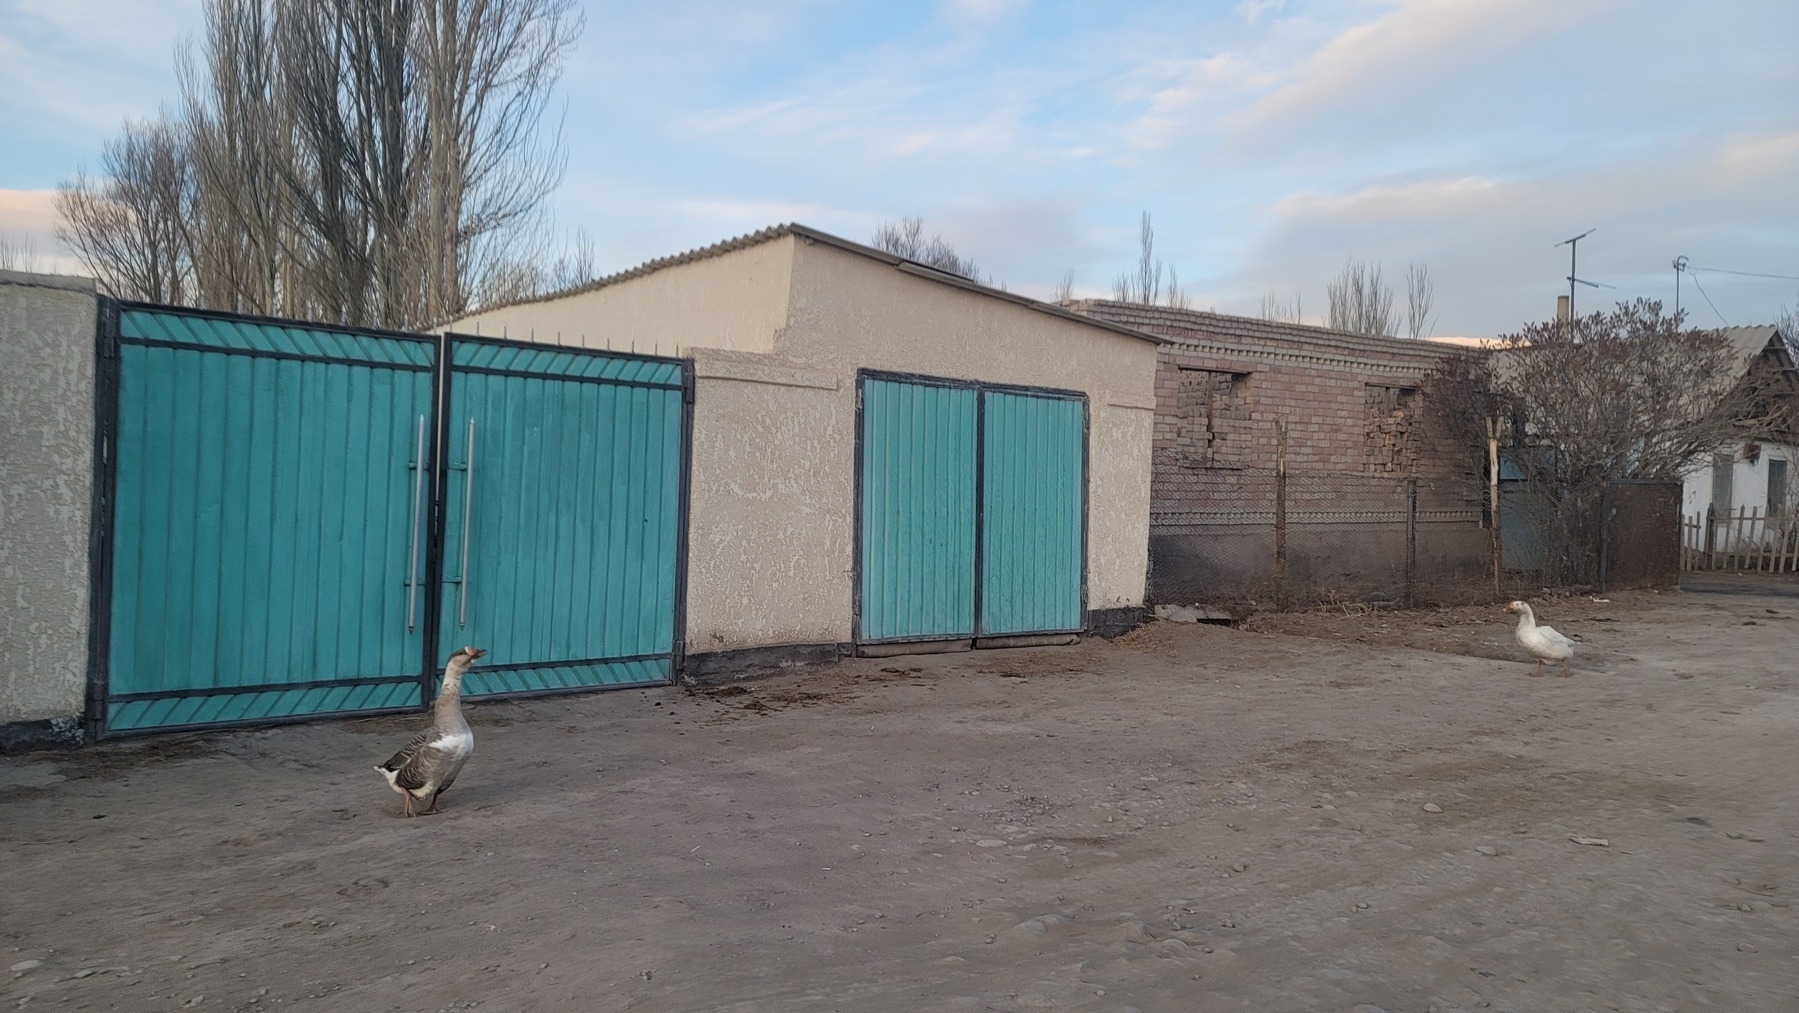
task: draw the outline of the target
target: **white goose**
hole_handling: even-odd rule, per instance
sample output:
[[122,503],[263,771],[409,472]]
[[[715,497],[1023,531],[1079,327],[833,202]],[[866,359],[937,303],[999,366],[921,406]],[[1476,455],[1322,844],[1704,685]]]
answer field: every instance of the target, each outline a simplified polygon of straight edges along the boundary
[[[473,734],[460,709],[460,690],[462,679],[472,663],[487,652],[472,646],[465,646],[453,654],[446,667],[442,687],[434,705],[434,719],[432,725],[415,737],[384,764],[376,766],[394,791],[403,795],[404,816],[428,815],[436,812],[437,797],[449,788],[473,751]],[[430,805],[421,813],[415,812],[414,801],[428,799]]]
[[1516,640],[1537,660],[1536,668],[1530,673],[1532,677],[1543,676],[1543,662],[1561,662],[1563,667],[1561,675],[1565,677],[1571,674],[1571,661],[1576,649],[1576,642],[1548,626],[1537,625],[1531,606],[1522,601],[1514,601],[1506,606],[1506,611],[1522,615],[1515,633]]

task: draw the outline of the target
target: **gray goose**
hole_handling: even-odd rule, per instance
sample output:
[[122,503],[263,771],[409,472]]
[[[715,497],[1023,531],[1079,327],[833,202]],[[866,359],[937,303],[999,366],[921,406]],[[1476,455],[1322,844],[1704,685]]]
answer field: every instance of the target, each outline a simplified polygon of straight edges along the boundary
[[[442,687],[434,705],[433,724],[415,737],[384,763],[375,767],[385,778],[393,790],[403,796],[404,816],[427,815],[437,812],[437,797],[449,788],[473,751],[474,737],[460,709],[461,682],[470,665],[485,654],[484,650],[466,645],[452,655],[446,667]],[[429,806],[421,813],[415,812],[414,801],[429,798]]]

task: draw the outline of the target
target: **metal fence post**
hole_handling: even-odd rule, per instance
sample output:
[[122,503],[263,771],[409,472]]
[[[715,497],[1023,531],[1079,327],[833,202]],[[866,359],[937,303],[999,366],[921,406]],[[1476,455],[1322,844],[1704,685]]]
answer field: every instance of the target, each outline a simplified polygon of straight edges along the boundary
[[1705,530],[1703,538],[1703,547],[1704,557],[1703,568],[1708,571],[1715,568],[1715,560],[1716,538],[1715,505],[1708,505],[1705,514]]
[[1286,532],[1287,474],[1286,466],[1287,434],[1287,424],[1283,420],[1276,423],[1277,444],[1276,449],[1276,471],[1274,517],[1274,539],[1275,543],[1274,584],[1276,607],[1283,610],[1287,608],[1286,577],[1287,555]]
[[1487,419],[1489,480],[1489,525],[1492,559],[1493,587],[1496,595],[1502,595],[1503,551],[1501,537],[1501,514],[1498,439],[1498,425],[1496,419]]
[[1601,508],[1599,521],[1601,529],[1600,534],[1600,548],[1598,574],[1598,589],[1600,594],[1606,593],[1606,585],[1611,547],[1612,523],[1612,486],[1610,480],[1604,480],[1602,484]]
[[1410,477],[1407,481],[1407,491],[1408,505],[1406,535],[1406,548],[1404,582],[1404,608],[1414,608],[1417,558],[1418,479]]

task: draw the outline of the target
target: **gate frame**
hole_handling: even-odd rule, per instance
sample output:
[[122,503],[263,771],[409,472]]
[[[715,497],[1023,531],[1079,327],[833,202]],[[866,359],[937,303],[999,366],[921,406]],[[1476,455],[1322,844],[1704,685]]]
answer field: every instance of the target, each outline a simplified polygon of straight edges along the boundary
[[[96,343],[94,475],[89,544],[90,615],[85,710],[82,718],[87,742],[187,731],[275,726],[322,719],[416,713],[429,707],[430,679],[434,678],[431,641],[421,637],[423,649],[419,658],[421,699],[415,706],[328,712],[118,730],[106,729],[106,710],[110,695],[110,662],[117,469],[116,451],[120,412],[121,344],[139,344],[197,351],[220,351],[213,346],[122,338],[119,319],[124,310],[142,310],[228,321],[436,344],[432,336],[374,327],[362,327],[219,310],[177,306],[99,296],[97,310]],[[256,350],[233,350],[220,353],[313,362],[345,362],[329,356],[301,356]],[[441,499],[436,468],[427,474],[426,494],[433,503]],[[437,391],[442,356],[433,354],[431,387]],[[396,682],[391,677],[332,681],[339,684]],[[434,399],[429,428],[435,441],[437,406]],[[437,447],[427,446],[427,457],[436,460]]]
[[[671,679],[666,683],[641,683],[614,687],[582,686],[483,694],[476,698],[483,701],[555,696],[681,683],[686,651],[688,553],[695,385],[695,368],[693,359],[555,344],[446,331],[437,335],[440,370],[436,441],[436,477],[448,488],[449,406],[452,389],[451,345],[457,343],[528,349],[556,353],[576,353],[623,360],[655,362],[677,366],[681,372],[681,425],[677,500],[673,632],[671,647]],[[433,566],[429,578],[434,595],[442,593],[443,549],[446,541],[447,501],[441,494],[434,499],[430,539]],[[444,671],[444,664],[433,658],[427,661],[425,698],[429,701],[431,688]],[[523,370],[497,370],[480,367],[479,372],[504,376],[541,377],[546,375]],[[441,608],[432,608],[432,624],[427,633],[433,646],[440,637]],[[588,382],[667,389],[667,385],[605,380]],[[470,671],[497,670],[541,666],[522,664],[485,668],[475,665]],[[607,659],[607,661],[643,660],[635,658]]]
[[[679,366],[681,401],[671,684],[680,681],[685,662],[695,372],[693,360],[451,333],[426,334],[103,297],[98,298],[95,334],[94,459],[88,544],[89,619],[83,724],[85,742],[191,731],[274,726],[319,720],[421,712],[429,707],[444,664],[437,656],[441,617],[437,601],[442,582],[451,342],[458,341],[558,352],[585,353],[626,360],[663,362]],[[420,580],[425,600],[418,667],[419,702],[408,706],[241,719],[209,723],[110,730],[105,726],[110,691],[114,557],[116,546],[117,439],[120,421],[121,344],[142,344],[204,352],[316,362],[345,362],[336,358],[124,338],[120,333],[121,312],[140,310],[275,327],[298,328],[428,345],[432,350],[428,423],[425,538],[417,548],[426,556]],[[484,695],[483,700],[593,692],[605,687],[572,688]],[[369,683],[393,683],[393,678],[368,678]]]
[[[998,639],[1068,634],[1085,635],[1090,629],[1088,602],[1089,560],[1091,401],[1087,391],[959,379],[863,367],[856,370],[856,395],[853,476],[852,645],[877,645],[951,643],[967,640],[976,645],[982,638],[980,630],[983,600],[984,571],[986,392],[1045,397],[1078,402],[1082,408],[1080,591],[1080,624],[1077,629],[1001,635]],[[866,384],[868,380],[972,390],[976,393],[975,472],[974,616],[973,629],[968,637],[923,636],[872,640],[863,639],[863,511],[865,468],[864,441],[864,413]]]

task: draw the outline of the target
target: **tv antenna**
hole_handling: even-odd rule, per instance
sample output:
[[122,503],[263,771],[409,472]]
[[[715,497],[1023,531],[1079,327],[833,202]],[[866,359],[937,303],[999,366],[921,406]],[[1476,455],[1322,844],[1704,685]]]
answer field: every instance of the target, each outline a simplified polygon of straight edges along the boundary
[[1566,245],[1570,246],[1570,273],[1567,279],[1570,285],[1569,296],[1569,309],[1568,313],[1570,328],[1575,317],[1575,285],[1580,284],[1596,288],[1615,288],[1612,286],[1577,278],[1577,243],[1596,231],[1595,227],[1569,239],[1556,243],[1552,248]]

